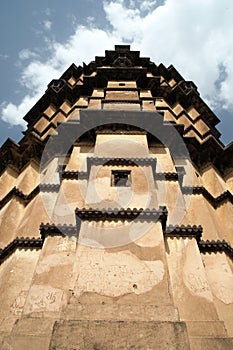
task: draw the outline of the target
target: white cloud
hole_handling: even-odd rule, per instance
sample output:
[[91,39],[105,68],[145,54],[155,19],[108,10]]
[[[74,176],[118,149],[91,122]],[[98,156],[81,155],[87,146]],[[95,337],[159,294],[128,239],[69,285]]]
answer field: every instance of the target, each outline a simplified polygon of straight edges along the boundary
[[26,95],[18,106],[12,103],[4,104],[1,105],[2,112],[1,119],[6,122],[12,125],[20,125],[25,128],[26,124],[25,122],[22,118],[39,98],[38,94],[33,97],[29,95]]
[[52,25],[52,22],[48,20],[46,20],[42,23],[44,24],[44,28],[47,30],[50,30]]
[[[213,106],[222,106],[233,109],[233,101],[230,95],[233,88],[233,68],[231,63],[233,60],[233,47],[232,43],[233,31],[233,25],[232,21],[233,11],[233,3],[226,0],[221,1],[215,0],[201,1],[203,0],[167,0],[163,5],[152,10],[145,15],[137,9],[153,8],[156,3],[152,0],[146,0],[141,2],[137,8],[126,8],[124,0],[105,2],[105,10],[109,21],[113,27],[113,31],[122,38],[127,38],[131,40],[132,48],[136,49],[141,51],[141,55],[149,56],[154,61],[158,63],[163,62],[166,66],[173,64],[186,80],[193,80],[199,88],[203,98],[208,99]],[[215,84],[220,75],[219,66],[224,64],[227,74],[226,80],[222,81],[217,91]]]
[[138,8],[130,9],[132,8],[125,8],[123,1],[113,1],[109,3],[105,2],[104,7],[107,18],[113,28],[113,33],[120,36],[124,40],[129,41],[133,41],[135,37],[141,38],[141,31],[142,19],[140,15],[140,12]]
[[88,16],[87,19],[87,23],[90,24],[94,24],[94,22],[95,18],[92,16]]
[[[157,0],[128,0],[128,3],[119,0],[118,2],[120,2],[130,8],[137,8],[141,11],[149,11],[159,5]],[[160,1],[161,3],[161,0]]]
[[[48,84],[52,79],[56,79],[74,62],[77,64],[82,64],[82,62],[88,62],[94,59],[95,55],[103,55],[106,48],[113,48],[113,43],[118,43],[121,39],[118,37],[113,37],[104,30],[87,28],[80,25],[64,44],[47,40],[48,49],[51,54],[45,63],[37,59],[32,59],[26,67],[22,70],[20,83],[28,92],[21,102],[17,105],[12,102],[8,103],[4,102],[0,107],[1,111],[1,119],[13,125],[19,125],[26,126],[23,117],[43,94]],[[33,56],[33,53],[28,50],[24,50],[20,52],[19,58],[22,60]]]
[[[109,1],[105,0],[103,4],[106,17],[112,28],[107,32],[99,28],[94,28],[90,20],[87,27],[75,25],[74,32],[64,44],[54,41],[47,41],[48,50],[47,59],[41,58],[27,49],[20,52],[19,56],[21,60],[29,59],[28,63],[22,71],[21,76],[21,82],[28,93],[19,105],[5,103],[0,117],[11,124],[22,124],[22,117],[44,92],[48,83],[53,79],[59,77],[72,62],[79,64],[83,61],[88,64],[97,55],[104,55],[105,49],[113,49],[115,44],[130,42],[132,49],[141,50],[141,56],[148,56],[157,63],[163,62],[167,66],[172,63],[186,80],[193,80],[204,98],[210,102],[212,106],[220,106],[233,110],[233,101],[232,97],[233,85],[233,47],[232,43],[233,31],[233,2],[213,0],[168,0],[161,6],[157,7],[162,1],[146,0],[141,1],[119,0]],[[221,67],[224,67],[225,75],[221,76]]]
[[156,6],[157,2],[156,0],[154,1],[149,0],[145,0],[141,2],[140,5],[140,10],[143,11],[149,11],[154,7]]
[[5,60],[6,59],[10,57],[6,54],[0,54],[0,58]]
[[19,54],[19,59],[21,60],[25,60],[38,57],[38,53],[37,55],[36,53],[31,51],[28,49],[24,49],[20,51]]

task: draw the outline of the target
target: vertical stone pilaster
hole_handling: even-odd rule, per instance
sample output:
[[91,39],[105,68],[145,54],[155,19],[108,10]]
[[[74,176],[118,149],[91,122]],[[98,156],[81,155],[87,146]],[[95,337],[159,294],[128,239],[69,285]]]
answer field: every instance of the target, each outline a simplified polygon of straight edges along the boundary
[[27,298],[23,312],[23,314],[38,317],[42,315],[46,317],[59,317],[62,306],[66,303],[69,293],[69,285],[72,275],[76,245],[76,237],[63,236],[56,236],[52,237],[48,236],[45,240],[42,250]]
[[178,308],[181,320],[189,321],[208,320],[218,320],[218,316],[213,301],[213,296],[210,289],[198,247],[195,239],[183,238],[166,238],[167,250],[167,257],[174,299],[174,303]]
[[224,321],[229,337],[233,337],[233,317],[232,319],[233,311],[233,273],[229,265],[228,260],[225,254],[215,253],[203,255],[203,259],[208,282],[209,285],[214,298],[214,302],[219,318]]

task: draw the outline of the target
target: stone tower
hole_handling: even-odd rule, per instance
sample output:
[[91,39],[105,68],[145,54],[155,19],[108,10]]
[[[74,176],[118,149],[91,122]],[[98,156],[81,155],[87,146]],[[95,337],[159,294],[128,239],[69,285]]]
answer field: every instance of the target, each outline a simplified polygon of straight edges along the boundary
[[183,79],[173,66],[156,65],[126,45],[117,45],[113,51],[106,51],[105,57],[97,57],[90,64],[76,67],[73,63],[58,80],[53,80],[42,97],[24,118],[29,124],[19,144],[9,139],[0,148],[0,301],[0,349],[62,350],[67,349],[178,349],[233,349],[233,206],[233,143],[225,148],[219,139],[220,134],[215,127],[219,120],[201,98],[194,83]]

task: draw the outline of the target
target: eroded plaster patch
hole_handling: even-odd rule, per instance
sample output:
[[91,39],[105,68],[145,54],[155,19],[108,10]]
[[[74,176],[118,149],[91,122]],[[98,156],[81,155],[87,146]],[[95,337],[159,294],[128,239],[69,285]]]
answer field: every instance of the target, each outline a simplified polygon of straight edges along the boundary
[[60,289],[54,288],[48,285],[33,285],[30,290],[27,298],[24,310],[24,314],[35,312],[48,311],[52,312],[59,311],[64,297],[64,292]]
[[37,266],[36,271],[37,274],[41,274],[43,273],[50,272],[48,271],[54,267],[68,265],[73,263],[73,254],[71,253],[70,252],[68,256],[66,252],[58,252],[60,253],[51,254],[47,256],[44,257]]
[[208,278],[212,291],[216,298],[217,298],[227,305],[233,303],[233,279],[232,272],[229,265],[226,260],[226,257],[219,254],[217,258],[212,256],[206,258],[207,263],[206,266]]
[[197,260],[197,256],[195,253],[195,246],[193,246],[193,242],[189,241],[187,244],[186,257],[184,262],[183,273],[183,279],[184,283],[189,290],[192,295],[204,298],[208,301],[213,301],[213,297],[208,284],[202,262]]
[[78,296],[85,292],[94,292],[103,295],[115,297],[130,293],[134,293],[138,295],[150,291],[155,286],[163,280],[164,272],[164,266],[163,262],[159,260],[155,261],[142,261],[129,252],[124,252],[110,253],[103,251],[89,251],[87,250],[79,255],[78,276],[76,280],[75,293]]

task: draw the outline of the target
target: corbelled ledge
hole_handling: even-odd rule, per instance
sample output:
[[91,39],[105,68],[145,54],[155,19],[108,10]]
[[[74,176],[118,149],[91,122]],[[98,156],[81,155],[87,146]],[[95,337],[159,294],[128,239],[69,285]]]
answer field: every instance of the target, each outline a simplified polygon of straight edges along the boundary
[[208,241],[210,240],[203,241],[202,239],[199,243],[199,248],[202,253],[225,252],[233,261],[233,249],[229,243],[224,240],[220,241],[221,240],[213,241],[215,240]]
[[176,226],[169,225],[164,233],[165,236],[170,237],[181,237],[196,238],[196,239],[199,244],[202,235],[203,229],[201,225],[192,225],[194,226],[189,225],[185,226],[186,225]]
[[8,244],[5,248],[1,249],[0,250],[0,264],[18,248],[37,249],[38,249],[42,248],[44,240],[41,238],[30,237],[23,238],[25,237],[16,237],[13,241]]
[[[29,237],[17,237],[5,247],[2,249],[0,249],[0,266],[17,248],[28,249],[41,249],[43,245],[45,238],[49,236],[55,236],[59,235],[65,237],[66,235],[78,237],[78,227],[73,225],[58,225],[46,223],[47,224],[41,223],[40,230],[41,238]],[[210,253],[225,253],[233,261],[233,249],[229,243],[224,240],[211,241],[207,240],[205,241],[201,240],[202,230],[203,230],[201,226],[191,225],[186,226],[182,225],[180,226],[168,226],[166,230],[164,228],[164,233],[165,237],[178,238],[195,238],[201,253]],[[84,210],[85,214],[88,214],[87,210]],[[166,215],[166,209],[164,206],[164,211]],[[99,216],[99,212],[97,209],[96,211]],[[93,210],[90,211],[91,215]],[[150,213],[146,212],[148,213],[150,217]]]
[[89,221],[111,221],[126,220],[133,221],[131,220],[144,221],[160,221],[162,225],[163,230],[165,230],[166,226],[168,212],[166,206],[162,206],[158,209],[152,208],[153,209],[145,208],[147,209],[139,208],[126,208],[128,209],[120,208],[116,208],[112,209],[112,208],[107,209],[103,208],[104,209],[95,208],[97,209],[89,208],[76,208],[75,213],[76,215],[77,225],[80,225],[80,220],[78,219]]

